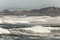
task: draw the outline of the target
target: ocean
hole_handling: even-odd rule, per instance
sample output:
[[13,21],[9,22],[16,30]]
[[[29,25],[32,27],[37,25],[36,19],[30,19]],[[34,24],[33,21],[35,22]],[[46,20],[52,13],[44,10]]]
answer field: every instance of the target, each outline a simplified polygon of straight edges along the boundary
[[[60,40],[60,35],[59,34],[60,34],[60,30],[58,30],[60,28],[59,26],[60,26],[60,21],[59,20],[60,20],[60,18],[59,18],[60,16],[57,16],[57,17],[51,17],[51,16],[20,16],[18,15],[18,16],[15,15],[14,17],[13,15],[9,15],[8,17],[7,15],[4,16],[4,15],[2,15],[0,16],[0,28],[3,28],[9,31],[11,34],[2,34],[0,35],[0,40]],[[41,29],[41,32],[43,30],[43,32],[45,31],[46,29],[44,30],[40,28],[50,27],[53,28],[53,31],[51,33],[48,34],[48,33],[40,33],[40,31],[39,31]],[[33,28],[32,30],[29,30],[29,29]],[[36,31],[39,31],[39,32],[36,33]],[[42,27],[40,27],[41,25]],[[34,26],[37,26],[37,27]],[[39,27],[39,30],[38,30]],[[55,30],[55,29],[57,29]],[[38,27],[38,28],[37,28]],[[50,29],[50,28],[49,28]],[[51,30],[50,31],[51,31]]]

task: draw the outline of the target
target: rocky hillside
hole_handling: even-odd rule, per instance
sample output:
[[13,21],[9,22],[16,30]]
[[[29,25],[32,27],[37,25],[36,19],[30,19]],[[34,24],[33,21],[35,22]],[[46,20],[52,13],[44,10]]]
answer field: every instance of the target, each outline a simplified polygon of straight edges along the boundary
[[54,7],[47,7],[45,8],[32,10],[30,12],[35,15],[40,15],[38,16],[42,15],[45,16],[43,15],[52,16],[59,16],[60,14],[60,8]]
[[0,14],[3,15],[21,15],[34,16],[47,16],[45,15],[50,16],[59,16],[60,14],[60,8],[54,7],[45,7],[47,8],[38,9],[34,9],[29,11],[27,10],[16,10],[12,11],[7,9],[0,11]]

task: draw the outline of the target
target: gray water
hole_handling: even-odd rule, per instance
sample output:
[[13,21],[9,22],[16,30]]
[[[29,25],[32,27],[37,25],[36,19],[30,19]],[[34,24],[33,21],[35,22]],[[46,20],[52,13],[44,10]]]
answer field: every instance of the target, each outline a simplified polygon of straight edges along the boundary
[[[55,37],[50,37],[46,36],[48,37],[44,36],[36,36],[30,35],[26,35],[20,34],[22,35],[0,35],[0,40],[60,40],[60,36],[57,36],[57,38]],[[38,25],[36,24],[13,24],[15,25],[11,24],[0,24],[0,27],[7,29],[18,28],[22,28],[31,27],[35,25]],[[3,17],[2,15],[1,17]],[[19,15],[19,17],[20,17],[20,16]]]
[[[51,37],[49,38],[48,36],[46,37],[46,36],[33,36],[33,35],[30,36],[30,35],[23,35],[22,33],[21,35],[0,35],[0,40],[60,40],[60,38]],[[11,28],[22,28],[23,27],[24,29],[25,27],[33,26],[33,25],[30,25],[28,26],[26,23],[24,26],[22,26],[23,24],[19,26],[16,25],[8,25],[8,26],[7,25],[1,25],[1,27],[6,28],[6,29],[11,29]],[[59,37],[59,36],[56,36]],[[11,27],[9,28],[9,27]],[[22,27],[21,27],[22,26]]]

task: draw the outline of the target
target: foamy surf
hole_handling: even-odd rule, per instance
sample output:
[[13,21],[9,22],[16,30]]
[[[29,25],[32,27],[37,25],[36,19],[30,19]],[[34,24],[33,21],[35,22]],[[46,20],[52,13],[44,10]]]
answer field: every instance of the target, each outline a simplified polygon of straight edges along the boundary
[[51,31],[49,30],[50,29],[42,26],[32,26],[34,27],[22,28],[20,29],[32,31],[38,33],[51,33]]
[[[25,28],[23,28],[20,26],[19,27],[21,27],[21,28],[19,28],[17,27],[17,28],[12,28],[7,30],[8,30],[11,34],[13,34],[15,37],[17,34],[19,36],[23,35],[24,36],[25,35],[25,36],[29,36],[30,39],[31,37],[34,38],[35,37],[37,38],[39,36],[39,39],[42,36],[42,37],[45,37],[46,36],[48,38],[48,37],[51,38],[54,37],[55,34],[57,33],[55,32],[56,30],[60,30],[60,28],[57,27],[51,27],[51,23],[52,25],[55,25],[54,23],[60,23],[56,21],[59,21],[60,19],[59,18],[60,18],[60,16],[59,17],[41,16],[38,17],[38,16],[36,16],[35,17],[33,16],[33,17],[23,17],[23,18],[20,18],[20,17],[19,18],[13,17],[11,16],[11,17],[9,17],[7,16],[7,17],[2,17],[2,18],[0,18],[0,23],[7,23],[7,24],[12,24],[13,25],[13,24],[18,24],[19,25],[18,23],[21,23],[24,24],[24,23],[28,23],[26,25],[30,24],[30,23],[32,24],[35,23],[33,26],[28,26],[28,27],[26,27],[24,26]],[[39,23],[39,25],[34,25],[36,24]],[[48,24],[50,25],[49,27],[47,26]],[[1,32],[2,35],[4,31]],[[40,24],[42,24],[41,26]],[[9,27],[11,27],[8,25]],[[45,27],[44,25],[46,25]],[[45,24],[43,25],[43,24]],[[8,34],[7,32],[6,32]],[[43,23],[43,24],[42,23]],[[5,25],[6,26],[6,25]],[[15,27],[15,26],[14,26]],[[32,36],[33,36],[33,37]]]
[[0,34],[11,34],[7,29],[1,28],[0,29]]

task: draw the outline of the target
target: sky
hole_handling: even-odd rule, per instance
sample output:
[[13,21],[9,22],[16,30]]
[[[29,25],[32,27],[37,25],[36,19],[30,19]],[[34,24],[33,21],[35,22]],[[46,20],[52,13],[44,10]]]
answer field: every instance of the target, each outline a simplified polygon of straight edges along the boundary
[[60,0],[0,0],[0,8],[17,8],[15,9],[20,8],[25,8],[30,9],[28,8],[32,9],[37,8],[42,8],[51,6],[52,8],[52,6],[59,7],[60,7]]

